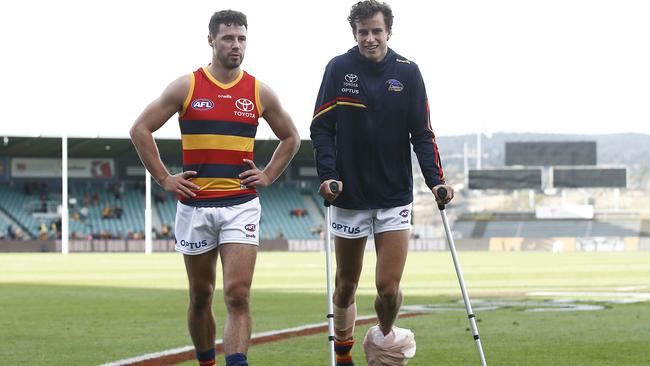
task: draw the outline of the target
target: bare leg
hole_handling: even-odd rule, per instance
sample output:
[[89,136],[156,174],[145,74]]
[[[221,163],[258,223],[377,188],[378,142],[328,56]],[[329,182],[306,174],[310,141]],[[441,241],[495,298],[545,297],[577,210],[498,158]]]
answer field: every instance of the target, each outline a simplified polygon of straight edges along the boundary
[[251,334],[252,322],[250,312],[250,291],[258,247],[254,245],[244,244],[224,244],[220,246],[221,259],[223,267],[223,274],[224,300],[228,314],[224,326],[224,351],[227,356],[236,353],[246,354]]
[[408,249],[409,230],[402,230],[400,231],[390,231],[381,233],[375,235],[375,243],[377,255],[376,280],[377,296],[375,300],[375,308],[379,321],[379,326],[385,336],[390,332],[395,322],[402,300],[402,294],[399,286],[405,265]]
[[212,303],[216,277],[216,262],[218,255],[217,249],[198,255],[184,255],[184,259],[189,281],[188,327],[194,346],[198,352],[204,352],[214,348],[215,344],[215,330],[216,326],[214,316],[212,312]]
[[337,267],[335,281],[335,289],[333,297],[334,304],[342,308],[346,308],[354,302],[357,287],[362,268],[365,245],[368,237],[353,239],[348,239],[339,237],[335,237],[335,250]]

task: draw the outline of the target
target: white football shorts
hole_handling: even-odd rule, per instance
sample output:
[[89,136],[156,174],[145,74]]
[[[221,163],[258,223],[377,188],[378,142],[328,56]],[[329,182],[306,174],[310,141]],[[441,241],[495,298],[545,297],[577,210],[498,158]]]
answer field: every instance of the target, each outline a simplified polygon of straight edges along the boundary
[[390,208],[365,210],[354,210],[341,208],[332,206],[331,228],[334,235],[345,238],[354,239],[389,231],[393,231],[406,230],[411,228],[412,203],[408,205]]
[[261,209],[259,197],[242,204],[225,207],[193,207],[178,202],[175,224],[175,235],[176,241],[175,250],[184,254],[195,255],[207,252],[222,244],[231,243],[237,243],[259,245],[259,225]]

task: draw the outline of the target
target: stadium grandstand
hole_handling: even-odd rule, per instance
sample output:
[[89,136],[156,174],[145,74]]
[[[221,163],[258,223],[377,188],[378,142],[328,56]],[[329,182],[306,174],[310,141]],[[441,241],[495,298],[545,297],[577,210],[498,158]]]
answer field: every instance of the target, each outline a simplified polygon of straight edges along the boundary
[[[98,250],[140,250],[145,236],[145,172],[129,139],[71,138],[68,142],[68,191],[69,237],[72,244],[71,250],[87,251]],[[62,140],[57,138],[12,137],[0,150],[0,235],[5,241],[0,250],[59,250],[61,245],[62,184],[61,180],[62,160]],[[276,243],[282,248],[287,248],[287,240],[302,240],[319,239],[324,225],[322,203],[317,194],[318,181],[315,171],[311,144],[307,141],[303,145],[291,165],[275,184],[259,192],[263,213],[261,221],[261,239]],[[152,188],[152,236],[159,250],[170,250],[173,246],[173,233],[176,205],[176,198],[153,183]],[[182,169],[180,140],[158,140],[159,150],[170,171],[178,172]],[[258,140],[255,144],[255,155],[258,166],[263,167],[270,159],[277,144],[275,140]],[[17,244],[8,245],[9,240]]]
[[[628,189],[625,182],[619,187],[554,188],[550,182],[551,168],[540,167],[536,178],[522,183],[544,186],[526,188],[505,186],[501,190],[489,185],[471,190],[472,182],[468,180],[468,148],[458,149],[455,139],[445,143],[443,138],[442,146],[450,147],[444,159],[447,182],[456,183],[457,195],[448,212],[459,250],[484,250],[609,251],[650,250],[650,215],[644,187]],[[144,251],[146,240],[146,192],[145,171],[129,139],[112,138],[69,138],[67,142],[68,186],[68,234],[70,251]],[[62,160],[63,147],[61,138],[31,137],[8,137],[0,148],[0,251],[62,251]],[[287,170],[273,186],[258,191],[263,209],[261,224],[261,250],[322,250],[325,227],[322,201],[317,192],[319,182],[314,165],[311,141],[303,141],[300,150]],[[411,250],[445,250],[446,246],[433,197],[420,177],[414,156],[414,200]],[[151,239],[154,251],[173,251],[176,198],[153,183],[151,187]],[[182,170],[180,140],[158,139],[157,143],[163,160],[172,173]],[[255,140],[255,161],[262,168],[270,159],[277,144],[276,140]],[[517,169],[493,163],[483,168],[499,168],[498,174],[506,174]],[[480,177],[490,177],[496,170],[485,169]],[[593,152],[597,151],[595,143],[583,144]],[[634,172],[627,172],[632,181]],[[367,249],[373,250],[372,240]]]

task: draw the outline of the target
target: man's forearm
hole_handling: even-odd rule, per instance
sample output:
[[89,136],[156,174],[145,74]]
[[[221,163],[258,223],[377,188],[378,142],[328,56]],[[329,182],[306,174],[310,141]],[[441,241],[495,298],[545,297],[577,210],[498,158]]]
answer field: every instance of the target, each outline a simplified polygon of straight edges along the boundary
[[146,169],[150,172],[155,181],[159,184],[170,174],[162,162],[160,156],[156,143],[151,132],[140,128],[133,128],[130,132],[131,138],[137,153]]
[[293,135],[285,139],[281,140],[274,153],[270,161],[263,171],[271,180],[273,182],[278,178],[287,167],[289,163],[300,147],[300,140],[298,135]]

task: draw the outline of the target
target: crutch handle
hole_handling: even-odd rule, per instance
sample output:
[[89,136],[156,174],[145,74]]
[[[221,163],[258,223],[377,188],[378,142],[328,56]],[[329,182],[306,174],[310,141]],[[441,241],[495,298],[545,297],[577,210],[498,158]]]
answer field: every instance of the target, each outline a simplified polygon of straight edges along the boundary
[[339,191],[339,187],[337,182],[335,181],[331,181],[333,182],[330,182],[329,186],[332,193],[338,193]]
[[[447,197],[447,192],[446,188],[442,187],[440,187],[439,189],[438,187],[437,193],[438,197],[443,200]],[[440,203],[438,203],[438,206],[439,210],[443,210],[445,209],[445,205]]]
[[[339,186],[337,182],[335,181],[333,181],[329,183],[329,187],[332,193],[338,193],[339,191]],[[330,207],[331,205],[331,204],[328,200],[324,200],[324,206],[326,207]]]

